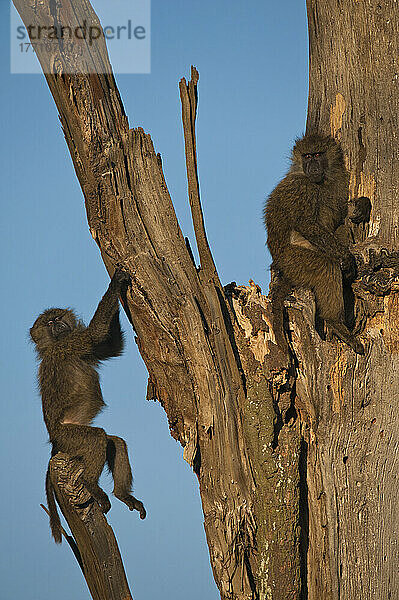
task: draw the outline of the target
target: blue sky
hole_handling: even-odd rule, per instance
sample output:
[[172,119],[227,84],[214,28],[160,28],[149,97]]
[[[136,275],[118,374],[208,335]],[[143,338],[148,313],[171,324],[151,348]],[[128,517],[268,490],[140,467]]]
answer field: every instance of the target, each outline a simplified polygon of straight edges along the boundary
[[[197,127],[201,194],[209,239],[222,282],[247,283],[251,277],[267,292],[269,260],[261,216],[264,199],[287,169],[287,159],[293,139],[304,131],[307,101],[307,38],[305,1],[285,0],[278,2],[225,0],[194,2],[152,0],[151,73],[147,75],[119,75],[117,81],[131,126],[142,126],[152,136],[157,151],[162,153],[165,176],[183,232],[193,240],[187,197],[178,80],[189,75],[191,63],[200,70],[199,113]],[[3,600],[82,600],[89,597],[85,582],[67,544],[57,548],[50,537],[47,519],[39,504],[44,501],[44,476],[50,453],[35,380],[36,361],[27,333],[37,314],[49,306],[73,306],[87,323],[109,281],[97,248],[88,231],[82,194],[68,153],[52,97],[42,75],[9,75],[9,6],[7,0],[0,1],[1,54],[2,174],[1,181],[2,213],[0,237],[3,279],[2,310],[4,318],[0,349],[3,376],[1,433],[3,468],[0,513],[3,554],[0,565]],[[145,400],[147,374],[125,317],[122,324],[127,333],[127,348],[124,356],[102,367],[102,389],[108,407],[96,422],[110,432],[122,436],[128,443],[135,479],[135,491],[149,512],[144,522],[115,499],[108,518],[116,533],[135,600],[157,600],[162,597],[177,600],[216,600],[219,596],[211,575],[196,477],[182,458],[182,448],[170,437],[165,415],[160,405]],[[102,486],[110,493],[112,484],[105,475]]]

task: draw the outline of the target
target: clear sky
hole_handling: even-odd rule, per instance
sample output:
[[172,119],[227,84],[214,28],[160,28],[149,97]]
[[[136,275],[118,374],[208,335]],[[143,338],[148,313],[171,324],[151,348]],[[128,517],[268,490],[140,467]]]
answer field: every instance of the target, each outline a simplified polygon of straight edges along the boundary
[[[294,138],[304,131],[307,101],[307,36],[305,1],[225,0],[182,1],[178,0],[152,0],[151,35],[152,62],[150,75],[117,75],[117,81],[131,126],[142,126],[152,136],[157,151],[162,153],[165,175],[183,232],[194,244],[187,199],[178,81],[189,74],[191,63],[199,69],[198,149],[202,199],[209,238],[222,282],[247,283],[251,277],[267,291],[269,262],[261,216],[264,199],[287,169],[287,158]],[[0,239],[3,277],[1,355],[3,397],[1,415],[2,490],[0,497],[2,556],[0,563],[1,598],[5,600],[86,600],[90,594],[68,545],[56,546],[50,537],[47,518],[39,504],[44,501],[44,478],[50,452],[35,380],[36,364],[33,349],[28,340],[28,330],[37,315],[48,306],[73,306],[87,323],[109,281],[96,246],[88,232],[83,199],[65,143],[55,106],[42,75],[9,75],[9,1],[0,0],[1,55],[2,173],[1,181],[2,213]],[[115,499],[108,518],[117,536],[134,599],[216,600],[219,596],[211,575],[196,477],[182,458],[182,448],[170,437],[165,414],[159,404],[145,401],[147,374],[124,315],[122,324],[127,333],[127,348],[123,357],[107,363],[102,370],[102,388],[108,408],[97,418],[97,424],[127,440],[135,478],[135,492],[149,511],[145,522]],[[101,482],[110,493],[111,483],[106,475]]]

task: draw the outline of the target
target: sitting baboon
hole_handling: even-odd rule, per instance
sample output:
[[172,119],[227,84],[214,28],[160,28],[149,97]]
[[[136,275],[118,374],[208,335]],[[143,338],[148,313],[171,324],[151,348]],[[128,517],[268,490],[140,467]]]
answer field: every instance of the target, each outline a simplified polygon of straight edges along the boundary
[[[279,345],[287,349],[283,325],[284,300],[294,287],[310,288],[315,294],[318,314],[331,328],[333,332],[359,354],[364,354],[363,345],[349,329],[345,321],[343,290],[343,277],[348,283],[354,279],[356,272],[356,263],[345,239],[339,235],[339,229],[344,223],[348,210],[348,176],[340,146],[333,137],[312,134],[297,140],[292,152],[292,164],[288,173],[272,192],[266,202],[264,212],[264,220],[267,230],[267,243],[273,259],[273,267],[278,274],[271,292],[275,334]],[[368,210],[367,219],[370,212],[368,199],[360,198],[355,217],[357,223],[365,219],[366,215],[359,215],[364,210]]]

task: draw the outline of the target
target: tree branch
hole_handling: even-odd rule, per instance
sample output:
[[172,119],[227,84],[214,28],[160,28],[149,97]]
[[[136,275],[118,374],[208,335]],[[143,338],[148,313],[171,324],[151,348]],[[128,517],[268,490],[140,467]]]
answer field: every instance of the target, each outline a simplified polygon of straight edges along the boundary
[[102,512],[85,487],[82,478],[83,468],[80,462],[72,459],[64,454],[58,453],[50,461],[50,478],[55,491],[58,503],[73,535],[72,539],[63,531],[77,559],[87,583],[93,600],[132,600],[123,566],[122,560],[115,537]]
[[[149,371],[148,395],[159,400],[167,413],[171,434],[184,446],[184,457],[198,476],[204,516],[204,523],[214,576],[223,600],[249,600],[274,594],[286,600],[298,600],[301,586],[299,528],[299,472],[300,446],[299,425],[293,405],[293,376],[281,362],[281,354],[274,343],[268,302],[255,286],[239,291],[239,301],[225,292],[220,283],[206,237],[199,195],[195,137],[196,94],[197,74],[193,69],[191,82],[181,84],[190,201],[201,263],[198,273],[179,227],[163,174],[160,157],[155,152],[151,138],[140,128],[130,129],[109,65],[104,38],[98,38],[85,56],[85,70],[75,76],[70,69],[75,54],[82,51],[81,47],[52,46],[50,54],[40,47],[38,55],[59,112],[66,139],[85,198],[89,226],[109,273],[119,264],[132,276],[124,305],[135,329],[139,349]],[[46,27],[61,21],[76,26],[81,22],[95,22],[96,16],[87,0],[60,0],[56,3],[32,0],[14,0],[24,22],[34,18]]]
[[195,124],[197,109],[197,86],[199,78],[199,74],[196,68],[191,66],[191,78],[187,86],[186,78],[182,78],[179,85],[182,108],[182,115],[185,143],[186,164],[187,172],[189,199],[192,217],[201,266],[204,272],[204,276],[213,280],[221,288],[220,282],[209,246],[206,233],[200,198],[197,160],[196,145]]

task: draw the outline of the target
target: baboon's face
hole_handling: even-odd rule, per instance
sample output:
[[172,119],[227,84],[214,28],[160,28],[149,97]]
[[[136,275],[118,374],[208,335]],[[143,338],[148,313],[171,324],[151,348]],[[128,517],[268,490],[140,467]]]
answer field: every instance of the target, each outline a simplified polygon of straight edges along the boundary
[[326,152],[315,152],[311,153],[306,153],[302,155],[302,166],[304,174],[314,183],[321,183],[324,181],[326,172],[328,167],[328,162]]
[[49,346],[53,343],[69,334],[77,325],[76,317],[72,311],[68,309],[52,308],[43,312],[36,320],[30,331],[30,335],[39,350]]

